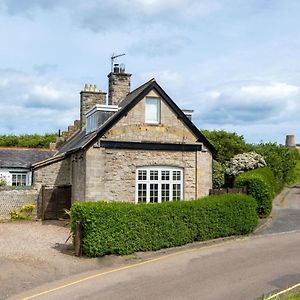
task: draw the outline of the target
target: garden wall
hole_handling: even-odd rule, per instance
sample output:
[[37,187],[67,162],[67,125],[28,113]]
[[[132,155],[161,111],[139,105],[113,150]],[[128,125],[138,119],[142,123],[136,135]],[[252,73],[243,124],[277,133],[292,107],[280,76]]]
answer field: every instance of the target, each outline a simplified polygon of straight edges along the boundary
[[[6,187],[1,187],[0,190],[0,220],[10,219],[10,211],[17,209],[21,207],[26,204],[33,203],[37,208],[38,191],[35,189],[31,187],[26,188],[26,187],[22,188]],[[36,212],[33,213],[36,214]]]

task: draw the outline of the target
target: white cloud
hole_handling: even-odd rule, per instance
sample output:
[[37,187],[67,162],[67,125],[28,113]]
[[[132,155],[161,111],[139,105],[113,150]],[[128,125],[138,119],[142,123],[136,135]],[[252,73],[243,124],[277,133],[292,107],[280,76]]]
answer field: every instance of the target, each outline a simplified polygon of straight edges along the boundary
[[48,85],[35,85],[30,93],[31,96],[43,98],[49,100],[57,100],[61,98],[63,94],[61,91],[59,91],[56,89],[47,84]]
[[168,55],[173,55],[178,53],[190,43],[190,39],[184,36],[178,35],[167,35],[158,38],[157,36],[152,38],[147,37],[147,39],[141,40],[139,37],[139,40],[131,45],[129,49],[131,53],[135,53],[140,55],[144,55],[146,54],[153,59],[153,57],[160,57]]
[[239,90],[240,95],[241,97],[262,98],[285,98],[294,96],[298,94],[299,92],[299,87],[294,85],[292,85],[285,83],[270,83],[272,84],[264,85],[258,85],[242,86]]
[[169,70],[158,70],[160,71],[156,71],[144,73],[140,76],[141,80],[142,81],[146,81],[152,78],[155,78],[158,83],[167,91],[182,89],[185,83],[184,77],[180,74],[177,72]]
[[91,29],[92,31],[111,30],[117,28],[123,30],[128,27],[145,26],[152,24],[162,24],[171,23],[176,27],[180,22],[184,25],[192,22],[199,21],[199,18],[206,16],[222,9],[222,5],[220,0],[166,0],[162,1],[154,0],[112,0],[108,1],[102,0],[88,0],[84,1],[78,0],[63,0],[59,1],[51,0],[28,0],[24,1],[14,0],[0,0],[0,10],[3,6],[8,13],[13,15],[18,14],[31,17],[35,15],[40,10],[64,9],[68,14],[72,15],[75,23],[85,28]]
[[57,131],[59,128],[64,129],[74,121],[78,117],[79,111],[79,95],[80,85],[67,80],[63,80],[55,78],[49,78],[25,73],[14,70],[0,70],[0,83],[5,81],[5,85],[0,85],[0,101],[1,117],[0,122],[1,134],[20,133],[29,133],[36,132],[41,133]]
[[287,121],[294,122],[298,122],[300,113],[300,91],[298,86],[283,82],[271,83],[273,82],[248,82],[243,81],[239,82],[233,82],[225,84],[203,91],[198,94],[198,105],[196,105],[195,115],[196,119],[210,125],[225,125],[240,126],[257,124],[279,124]]

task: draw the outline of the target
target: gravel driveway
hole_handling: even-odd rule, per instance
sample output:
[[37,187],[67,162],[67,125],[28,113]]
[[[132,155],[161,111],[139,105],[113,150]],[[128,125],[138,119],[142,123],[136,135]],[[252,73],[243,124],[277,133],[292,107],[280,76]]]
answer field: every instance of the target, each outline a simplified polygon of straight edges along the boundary
[[0,223],[0,281],[1,285],[0,292],[0,299],[5,299],[10,296],[33,288],[42,284],[71,275],[89,270],[97,269],[100,267],[108,267],[120,262],[118,257],[90,258],[81,258],[75,257],[73,253],[71,239],[65,245],[65,242],[69,235],[70,231],[66,221],[50,221],[44,222],[36,221],[18,221],[12,222]]

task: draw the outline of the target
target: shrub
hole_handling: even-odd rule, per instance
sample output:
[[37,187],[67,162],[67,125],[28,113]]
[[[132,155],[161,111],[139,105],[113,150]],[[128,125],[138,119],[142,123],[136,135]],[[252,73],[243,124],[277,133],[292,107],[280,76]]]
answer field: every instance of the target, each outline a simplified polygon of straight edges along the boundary
[[257,224],[256,203],[253,198],[245,195],[229,195],[212,196],[194,201],[167,202],[159,204],[139,204],[95,202],[76,202],[71,209],[71,228],[74,235],[75,233],[76,221],[82,221],[83,227],[83,253],[89,256],[102,256],[108,254],[129,254],[138,251],[157,250],[162,248],[178,246],[195,241],[205,240],[232,235],[246,234],[252,231]]
[[232,176],[236,176],[246,171],[247,171],[263,167],[267,166],[266,165],[266,163],[262,155],[259,154],[255,152],[247,152],[249,153],[244,153],[236,155],[227,163],[227,167],[225,171],[227,175]]
[[255,151],[263,156],[268,166],[272,171],[277,181],[276,186],[276,191],[278,192],[282,189],[283,185],[292,181],[293,180],[294,170],[296,163],[296,159],[294,150],[290,148],[280,145],[275,144],[277,143],[267,143],[265,144],[260,144],[255,146]]
[[250,151],[251,146],[246,143],[244,137],[234,132],[227,132],[223,130],[211,130],[213,131],[205,130],[201,130],[201,131],[209,141],[213,144],[217,151],[216,160],[223,164],[231,159],[235,155],[246,152]]
[[225,170],[224,166],[222,164],[215,160],[213,160],[213,188],[218,189],[224,186],[225,180],[224,174]]
[[5,177],[4,176],[0,174],[0,188],[2,186],[6,186],[7,185],[7,181]]
[[18,219],[25,219],[29,220],[33,218],[33,212],[36,206],[34,205],[36,204],[25,204],[19,209],[12,210],[10,213],[11,217],[11,219],[17,220]]
[[272,200],[275,195],[275,186],[276,182],[274,176],[272,172],[269,168],[261,168],[255,170],[249,171],[241,174],[237,176],[234,182],[234,186],[237,187],[247,186],[249,195],[251,195],[257,202],[257,212],[260,217],[267,217],[270,213],[272,209]]

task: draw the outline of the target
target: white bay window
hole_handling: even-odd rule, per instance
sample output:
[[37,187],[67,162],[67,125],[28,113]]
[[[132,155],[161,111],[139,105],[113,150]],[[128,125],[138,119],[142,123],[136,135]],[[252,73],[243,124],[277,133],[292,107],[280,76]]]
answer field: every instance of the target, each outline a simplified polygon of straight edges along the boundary
[[136,174],[136,203],[159,203],[167,201],[177,201],[183,199],[183,173],[182,169],[176,167],[156,166],[149,166],[147,167],[141,167],[137,169]]

